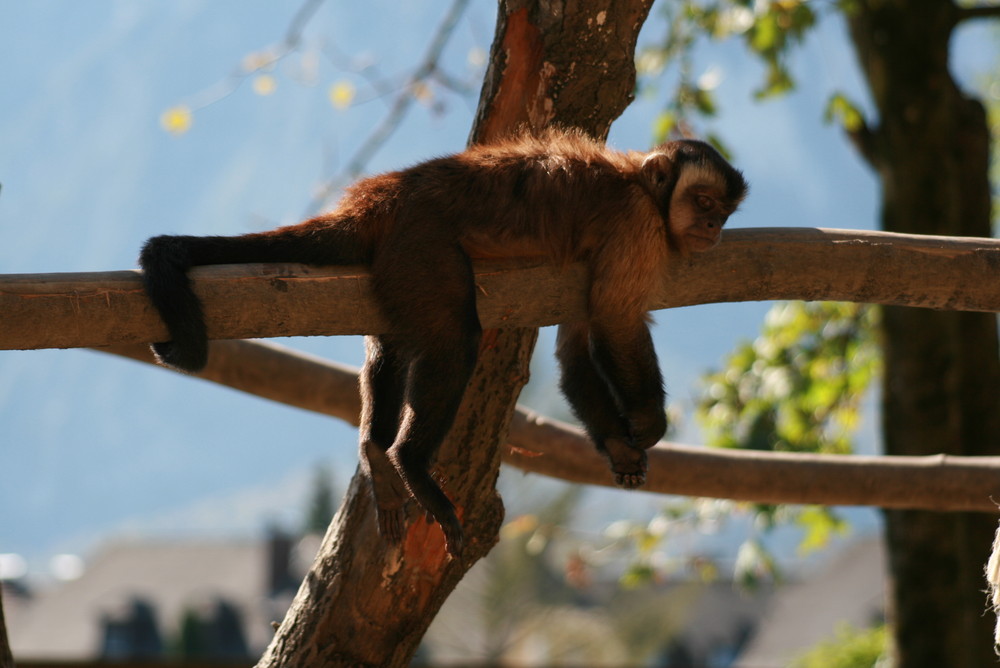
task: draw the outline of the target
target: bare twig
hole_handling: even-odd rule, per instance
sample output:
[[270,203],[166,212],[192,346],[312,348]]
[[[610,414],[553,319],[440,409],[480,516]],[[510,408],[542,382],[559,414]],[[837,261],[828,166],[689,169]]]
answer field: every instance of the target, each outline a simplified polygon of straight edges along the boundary
[[328,206],[341,187],[363,173],[369,160],[385,143],[396,129],[415,100],[413,93],[414,87],[427,79],[438,70],[438,63],[444,48],[447,44],[461,16],[468,4],[468,0],[455,0],[445,15],[420,63],[409,76],[402,90],[398,93],[387,114],[350,158],[341,173],[322,186],[307,208],[306,215],[312,215]]

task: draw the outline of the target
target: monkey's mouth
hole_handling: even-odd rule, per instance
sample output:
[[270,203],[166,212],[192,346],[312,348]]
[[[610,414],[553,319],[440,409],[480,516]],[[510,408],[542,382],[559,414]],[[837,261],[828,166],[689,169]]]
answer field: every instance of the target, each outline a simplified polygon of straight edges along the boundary
[[718,235],[711,235],[687,234],[687,244],[690,250],[695,251],[703,251],[711,249],[719,242],[720,238]]

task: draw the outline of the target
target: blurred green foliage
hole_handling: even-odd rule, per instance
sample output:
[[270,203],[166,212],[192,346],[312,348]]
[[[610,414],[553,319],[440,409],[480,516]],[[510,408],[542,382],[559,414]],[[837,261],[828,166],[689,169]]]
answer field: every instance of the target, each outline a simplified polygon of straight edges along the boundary
[[[708,446],[776,451],[847,454],[853,452],[853,435],[859,424],[863,401],[882,364],[877,338],[879,310],[874,306],[842,302],[787,302],[774,305],[766,317],[760,336],[754,342],[741,344],[726,359],[722,369],[705,375],[705,390],[697,412]],[[823,548],[834,535],[846,533],[848,527],[833,509],[816,506],[779,506],[752,504],[756,527],[764,531],[778,524],[796,524],[804,531],[798,550],[804,554]],[[759,546],[737,562],[737,578],[751,585],[760,571],[773,571],[773,565]]]
[[[726,358],[721,369],[707,375],[697,414],[709,446],[763,450],[846,454],[853,451],[853,435],[858,427],[865,393],[880,370],[880,351],[876,340],[878,308],[848,303],[790,303],[776,304],[769,313],[757,340],[742,344]],[[695,74],[695,49],[701,40],[740,40],[747,52],[763,64],[763,77],[753,94],[760,101],[788,93],[796,87],[789,63],[795,47],[804,41],[825,12],[830,14],[852,12],[852,0],[836,0],[821,4],[804,0],[682,0],[665,4],[666,30],[662,40],[638,54],[637,65],[641,87],[654,87],[659,80],[672,82],[663,110],[652,126],[655,143],[677,136],[701,135],[730,157],[723,140],[709,132],[692,130],[695,120],[711,119],[719,112],[715,92],[724,74],[715,68]],[[777,506],[728,503],[727,511],[748,510],[753,517],[751,533],[738,552],[734,577],[746,587],[778,576],[777,568],[760,535],[779,524],[797,524],[803,531],[799,552],[807,553],[825,546],[832,536],[846,532],[847,524],[831,509],[819,507]],[[827,123],[836,123],[849,133],[861,130],[866,121],[858,105],[841,92],[831,92],[824,114]],[[631,535],[639,556],[622,580],[632,587],[656,576],[643,555],[654,551],[636,534]]]
[[851,437],[859,422],[861,403],[867,389],[880,368],[880,355],[876,333],[877,308],[866,305],[836,302],[789,302],[775,305],[767,315],[760,335],[753,343],[743,343],[726,358],[723,368],[705,376],[705,393],[698,408],[698,418],[705,430],[706,444],[717,447],[765,450],[846,454],[853,451]]
[[843,625],[837,629],[834,638],[821,643],[796,659],[792,666],[794,668],[875,668],[881,664],[887,645],[886,627],[882,625],[873,628],[858,630],[848,625]]

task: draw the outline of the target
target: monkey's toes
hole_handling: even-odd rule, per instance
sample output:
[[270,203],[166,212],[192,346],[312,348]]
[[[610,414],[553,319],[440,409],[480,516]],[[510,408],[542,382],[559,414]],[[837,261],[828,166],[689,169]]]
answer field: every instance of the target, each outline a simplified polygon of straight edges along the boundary
[[460,525],[457,521],[454,523],[439,523],[444,533],[446,542],[446,548],[449,554],[455,559],[461,559],[464,547],[464,534]]

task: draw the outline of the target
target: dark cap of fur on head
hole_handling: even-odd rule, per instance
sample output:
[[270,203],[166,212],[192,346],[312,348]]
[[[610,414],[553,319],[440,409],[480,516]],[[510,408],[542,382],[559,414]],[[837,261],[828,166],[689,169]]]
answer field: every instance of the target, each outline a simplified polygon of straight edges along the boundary
[[745,179],[741,171],[733,167],[716,149],[706,142],[692,139],[683,139],[670,142],[664,147],[671,158],[679,168],[686,163],[690,166],[700,167],[712,172],[724,179],[726,196],[734,205],[738,205],[746,196],[750,186]]

